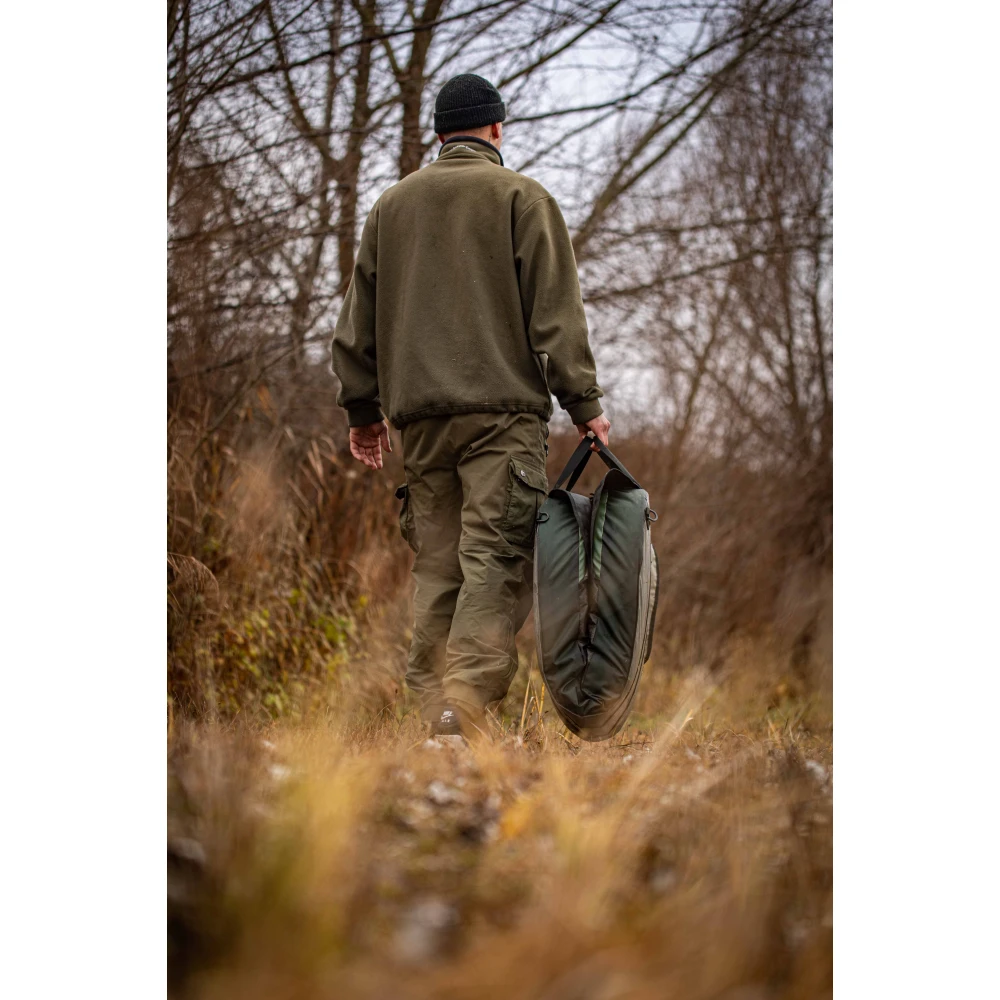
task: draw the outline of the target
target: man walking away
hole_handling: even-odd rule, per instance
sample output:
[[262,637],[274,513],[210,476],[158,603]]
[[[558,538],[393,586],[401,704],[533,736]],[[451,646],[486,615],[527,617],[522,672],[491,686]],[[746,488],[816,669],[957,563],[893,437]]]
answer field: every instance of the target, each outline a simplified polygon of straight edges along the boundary
[[406,681],[436,733],[485,731],[484,707],[504,697],[518,668],[514,638],[527,614],[535,516],[547,492],[545,457],[552,393],[584,436],[590,429],[606,444],[610,425],[603,415],[570,237],[556,202],[540,184],[505,167],[500,153],[506,109],[498,91],[482,77],[465,73],[448,81],[437,96],[434,127],[443,146],[437,160],[385,191],[371,209],[332,344],[332,366],[342,385],[337,401],[349,412],[351,455],[375,470],[382,468],[382,448],[391,448],[383,412],[401,430],[406,481],[399,489],[401,532],[414,552],[415,616]]

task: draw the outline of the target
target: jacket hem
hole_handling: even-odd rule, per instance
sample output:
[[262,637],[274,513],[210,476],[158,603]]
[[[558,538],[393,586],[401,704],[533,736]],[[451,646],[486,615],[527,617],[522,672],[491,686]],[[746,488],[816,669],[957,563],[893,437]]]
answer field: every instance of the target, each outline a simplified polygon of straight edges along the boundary
[[397,429],[409,423],[429,417],[473,413],[531,413],[539,416],[548,421],[552,413],[551,405],[523,403],[469,403],[465,404],[436,404],[390,417],[390,421]]

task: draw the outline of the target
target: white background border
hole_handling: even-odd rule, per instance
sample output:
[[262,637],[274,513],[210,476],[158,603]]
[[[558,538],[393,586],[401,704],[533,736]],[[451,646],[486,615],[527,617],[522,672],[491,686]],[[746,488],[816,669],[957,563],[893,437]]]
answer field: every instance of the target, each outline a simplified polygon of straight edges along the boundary
[[0,842],[3,931],[0,994],[10,997],[142,998],[166,995],[165,616],[164,603],[165,493],[165,12],[158,4],[11,3],[5,7],[0,77],[2,98],[0,368],[3,441],[2,670],[0,733]]

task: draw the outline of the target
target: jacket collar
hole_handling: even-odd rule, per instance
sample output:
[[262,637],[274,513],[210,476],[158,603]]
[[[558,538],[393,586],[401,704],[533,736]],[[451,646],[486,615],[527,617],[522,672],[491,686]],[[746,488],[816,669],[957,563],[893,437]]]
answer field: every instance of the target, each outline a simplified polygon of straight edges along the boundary
[[442,146],[439,158],[444,155],[453,151],[450,147],[456,143],[460,144],[468,148],[470,143],[484,147],[482,151],[478,149],[471,150],[478,155],[484,156],[503,167],[504,163],[503,158],[499,150],[488,141],[475,136],[467,135],[457,135],[448,139]]

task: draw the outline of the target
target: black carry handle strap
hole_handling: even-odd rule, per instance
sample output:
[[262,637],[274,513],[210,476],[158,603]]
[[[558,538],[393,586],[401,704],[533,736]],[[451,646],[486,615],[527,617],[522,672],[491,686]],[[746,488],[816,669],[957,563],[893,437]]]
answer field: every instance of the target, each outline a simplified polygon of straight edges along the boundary
[[598,455],[610,469],[618,471],[624,475],[637,487],[640,486],[619,460],[613,454],[610,449],[590,432],[582,440],[570,458],[556,482],[553,488],[571,490],[584,470],[592,452],[592,446],[596,446]]
[[552,489],[563,488],[563,483],[573,475],[565,489],[570,490],[582,472],[589,458],[592,439],[588,433],[581,441],[572,454]]

